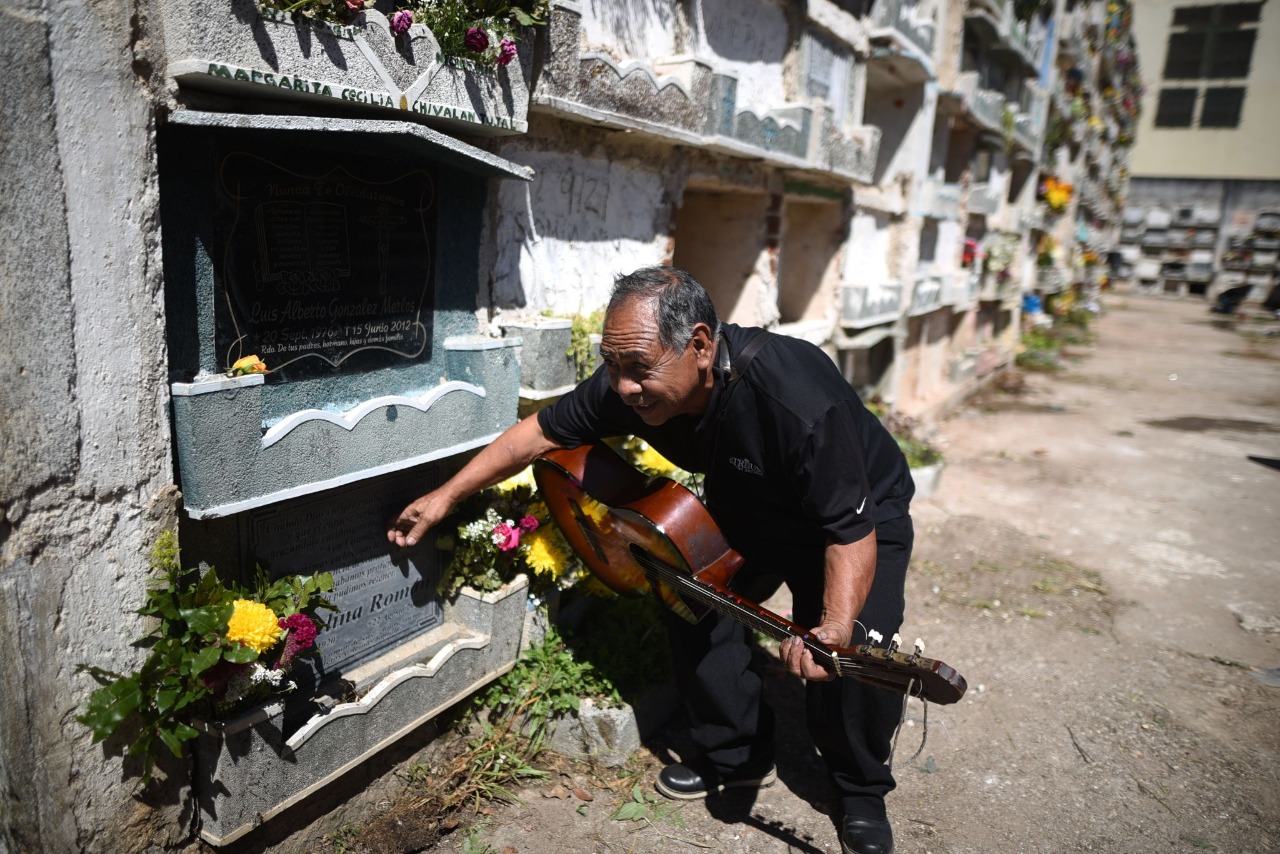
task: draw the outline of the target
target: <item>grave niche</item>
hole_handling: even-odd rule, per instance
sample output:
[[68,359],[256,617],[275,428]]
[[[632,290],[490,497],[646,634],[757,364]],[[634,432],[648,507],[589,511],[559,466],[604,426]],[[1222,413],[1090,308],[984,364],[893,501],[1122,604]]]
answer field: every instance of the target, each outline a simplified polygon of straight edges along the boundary
[[[386,542],[386,524],[393,513],[449,476],[467,452],[486,444],[516,420],[520,385],[519,340],[480,337],[475,312],[483,215],[491,178],[529,179],[531,172],[414,123],[209,113],[176,112],[158,136],[162,231],[174,437],[184,509],[180,530],[184,562],[212,564],[222,576],[251,586],[258,566],[271,577],[324,571],[333,574],[338,615],[324,614],[318,656],[290,674],[300,689],[227,721],[206,723],[196,748],[196,791],[204,840],[225,845],[334,780],[513,665],[525,612],[523,586],[444,601],[436,593],[442,562],[431,541],[403,551]],[[261,356],[270,373],[231,378],[226,371],[237,357]]]
[[[478,338],[475,311],[484,210],[490,178],[530,179],[530,171],[414,123],[287,116],[241,116],[184,111],[175,114],[159,136],[160,189],[175,440],[186,510],[194,518],[215,518],[452,456],[485,444],[515,421],[519,392],[516,340]],[[226,372],[238,358],[257,354],[269,373],[231,379]]]

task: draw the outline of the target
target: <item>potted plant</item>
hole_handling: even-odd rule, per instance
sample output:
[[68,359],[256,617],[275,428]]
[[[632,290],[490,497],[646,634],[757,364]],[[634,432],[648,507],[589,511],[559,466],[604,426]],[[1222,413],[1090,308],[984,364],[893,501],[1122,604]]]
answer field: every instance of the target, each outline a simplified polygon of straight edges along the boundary
[[879,418],[892,435],[907,461],[915,486],[915,498],[927,498],[934,494],[938,488],[944,463],[941,451],[930,441],[921,435],[920,427],[916,419],[888,410],[888,406],[878,398],[873,398],[866,406]]

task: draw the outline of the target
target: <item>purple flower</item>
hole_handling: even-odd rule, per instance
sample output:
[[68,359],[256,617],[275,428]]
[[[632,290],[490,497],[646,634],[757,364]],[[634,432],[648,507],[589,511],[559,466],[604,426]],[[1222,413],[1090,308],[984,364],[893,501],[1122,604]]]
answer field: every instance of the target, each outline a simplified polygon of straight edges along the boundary
[[403,35],[407,33],[414,21],[414,16],[412,11],[403,9],[392,14],[390,21],[390,28],[393,34],[397,36]]
[[477,26],[468,29],[465,36],[465,44],[467,48],[476,53],[480,53],[486,50],[489,46],[489,36],[483,28]]
[[275,669],[287,669],[297,654],[311,648],[314,644],[318,631],[313,621],[303,613],[296,613],[278,621],[279,627],[287,631],[284,649],[279,660],[275,665]]
[[509,38],[504,38],[500,44],[498,54],[496,61],[498,65],[504,66],[510,63],[517,55],[517,50],[515,42]]

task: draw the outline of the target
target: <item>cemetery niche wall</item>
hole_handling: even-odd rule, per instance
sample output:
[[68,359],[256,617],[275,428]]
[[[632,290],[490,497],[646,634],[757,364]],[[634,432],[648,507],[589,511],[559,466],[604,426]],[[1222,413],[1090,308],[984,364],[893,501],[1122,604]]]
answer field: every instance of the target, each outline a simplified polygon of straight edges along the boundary
[[375,8],[357,13],[348,24],[331,24],[259,5],[252,0],[166,0],[161,6],[169,74],[182,88],[206,90],[239,98],[281,99],[301,103],[314,110],[333,108],[364,110],[371,115],[400,113],[458,133],[478,135],[527,132],[528,85],[522,69],[523,55],[533,50],[528,39],[521,46],[522,63],[491,67],[469,58],[444,56],[432,31],[417,23],[399,38],[393,34],[387,16]]
[[[333,573],[338,614],[327,616],[315,662],[290,674],[300,689],[230,720],[207,722],[197,742],[194,783],[204,840],[225,845],[322,788],[511,667],[518,653],[526,609],[523,580],[491,595],[465,591],[453,602],[436,595],[442,562],[430,541],[405,551],[389,546],[384,533],[391,514],[453,472],[463,455],[485,444],[515,421],[520,393],[519,339],[478,336],[476,301],[484,211],[491,178],[529,180],[531,172],[415,122],[181,111],[157,132],[173,428],[183,500],[181,535],[184,562],[216,566],[221,574],[249,584],[259,566],[270,576],[323,571]],[[230,377],[228,367],[247,354],[263,359],[268,372]]]

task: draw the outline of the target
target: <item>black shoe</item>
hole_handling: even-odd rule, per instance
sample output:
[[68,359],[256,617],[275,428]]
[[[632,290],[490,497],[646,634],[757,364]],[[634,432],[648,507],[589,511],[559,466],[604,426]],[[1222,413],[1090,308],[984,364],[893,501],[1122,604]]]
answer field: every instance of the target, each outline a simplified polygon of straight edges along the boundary
[[893,854],[894,848],[892,829],[890,822],[855,816],[845,816],[842,823],[841,844],[843,854]]
[[740,787],[759,788],[772,784],[776,779],[776,770],[772,765],[763,773],[753,772],[705,778],[698,772],[683,764],[678,763],[667,766],[659,775],[655,785],[657,790],[668,798],[686,800],[692,800],[704,798],[711,794],[722,792],[727,789]]

